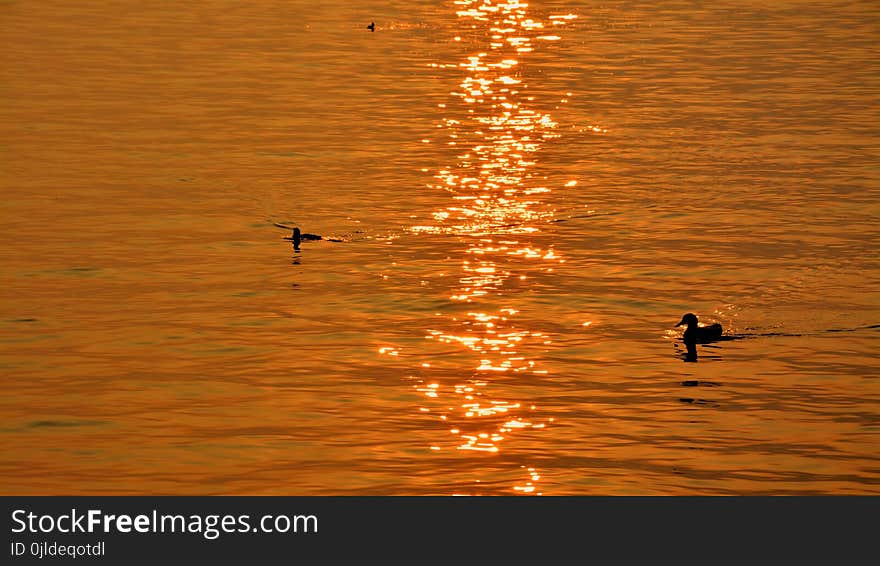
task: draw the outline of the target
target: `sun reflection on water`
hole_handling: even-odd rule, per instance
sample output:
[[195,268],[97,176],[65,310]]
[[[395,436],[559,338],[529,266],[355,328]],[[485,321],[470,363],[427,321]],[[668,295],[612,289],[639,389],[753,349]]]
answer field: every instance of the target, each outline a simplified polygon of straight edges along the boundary
[[[535,269],[553,270],[546,266],[565,261],[556,249],[537,247],[529,238],[555,217],[555,209],[539,198],[552,191],[533,173],[536,155],[545,142],[559,137],[555,120],[539,108],[534,96],[529,95],[527,81],[535,78],[522,72],[522,59],[535,49],[536,40],[555,41],[561,37],[545,32],[577,17],[570,14],[549,17],[545,23],[529,16],[527,3],[514,1],[456,0],[457,16],[478,49],[456,65],[435,63],[430,66],[460,72],[460,80],[445,102],[437,105],[444,113],[438,124],[437,135],[457,152],[456,161],[437,170],[428,188],[451,193],[451,205],[433,213],[433,224],[412,226],[412,232],[455,236],[465,247],[457,284],[448,297],[452,314],[440,313],[434,328],[427,329],[426,338],[442,344],[453,345],[473,354],[473,365],[450,374],[438,371],[432,375],[430,364],[423,364],[412,386],[436,406],[420,411],[435,413],[448,428],[448,438],[429,447],[434,451],[455,450],[461,453],[501,453],[505,440],[526,430],[540,431],[553,423],[553,417],[539,417],[538,407],[528,401],[503,394],[501,380],[538,380],[548,373],[530,351],[551,343],[550,337],[517,321],[516,293],[504,293],[504,305],[498,309],[498,300],[514,281],[521,286]],[[537,484],[541,477],[536,468],[522,464],[523,478],[508,490],[514,493],[540,494]],[[481,480],[475,478],[473,488],[477,493]],[[466,306],[464,313],[453,306]],[[452,41],[462,41],[463,32]]]

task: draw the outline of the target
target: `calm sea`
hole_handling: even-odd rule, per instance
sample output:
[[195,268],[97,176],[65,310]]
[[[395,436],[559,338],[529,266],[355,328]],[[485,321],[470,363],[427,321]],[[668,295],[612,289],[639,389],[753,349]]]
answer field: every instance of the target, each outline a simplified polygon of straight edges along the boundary
[[[880,209],[880,4],[873,1],[584,2],[495,0],[84,2],[0,2],[0,181],[3,195],[0,288],[0,493],[12,494],[880,494],[880,324],[878,232]],[[676,324],[687,311],[723,325],[731,340],[699,346],[696,362],[687,360]],[[276,223],[341,241],[307,241],[296,251]]]

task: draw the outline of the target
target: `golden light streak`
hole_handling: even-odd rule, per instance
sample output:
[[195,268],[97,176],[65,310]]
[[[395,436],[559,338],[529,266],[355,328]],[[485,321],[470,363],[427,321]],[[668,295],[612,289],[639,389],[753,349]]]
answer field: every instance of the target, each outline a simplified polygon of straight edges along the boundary
[[[435,105],[444,114],[437,124],[436,138],[421,139],[422,143],[457,149],[457,161],[437,168],[428,188],[450,194],[449,205],[433,212],[430,221],[411,227],[412,233],[451,237],[465,246],[458,270],[458,283],[447,297],[452,314],[437,313],[436,326],[427,330],[424,338],[460,349],[474,359],[467,375],[453,378],[424,361],[420,366],[421,377],[415,387],[425,401],[438,403],[434,411],[444,423],[443,439],[458,451],[486,457],[500,453],[503,443],[527,431],[543,431],[553,420],[537,418],[537,405],[500,394],[497,379],[539,379],[549,374],[534,353],[552,343],[550,337],[520,321],[520,308],[510,302],[499,308],[498,301],[507,285],[521,285],[530,278],[516,271],[524,267],[552,272],[552,266],[565,260],[557,249],[534,244],[530,239],[556,217],[548,198],[553,189],[535,174],[536,156],[548,141],[558,138],[557,123],[528,90],[528,81],[539,78],[524,74],[522,60],[535,49],[536,41],[558,41],[562,37],[546,32],[578,17],[573,14],[553,15],[543,22],[528,13],[529,3],[512,0],[455,0],[456,13],[468,35],[468,44],[477,47],[456,64],[432,63],[430,67],[457,74],[447,101]],[[510,489],[519,493],[537,493],[536,484],[542,477],[534,468],[523,466],[529,480]],[[443,440],[430,445],[430,450],[444,449]],[[573,179],[564,185],[571,188],[578,183]],[[461,31],[451,41],[462,42]]]

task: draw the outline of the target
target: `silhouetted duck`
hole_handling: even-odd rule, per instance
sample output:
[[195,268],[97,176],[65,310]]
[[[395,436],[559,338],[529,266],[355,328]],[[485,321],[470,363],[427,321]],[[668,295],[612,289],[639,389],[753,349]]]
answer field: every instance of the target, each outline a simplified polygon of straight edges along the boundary
[[367,26],[368,30],[369,28],[371,32],[374,32],[375,30],[375,23],[373,22],[371,22],[371,24]]
[[699,326],[697,317],[692,313],[686,313],[676,327],[687,325],[687,327],[683,334],[683,341],[689,345],[699,343],[704,343],[719,339],[722,335],[723,330],[721,324],[716,323],[708,326]]
[[318,235],[310,234],[306,233],[302,233],[298,227],[292,229],[293,231],[292,236],[288,238],[283,238],[286,240],[292,241],[294,246],[298,248],[302,241],[308,241],[323,240],[322,236]]

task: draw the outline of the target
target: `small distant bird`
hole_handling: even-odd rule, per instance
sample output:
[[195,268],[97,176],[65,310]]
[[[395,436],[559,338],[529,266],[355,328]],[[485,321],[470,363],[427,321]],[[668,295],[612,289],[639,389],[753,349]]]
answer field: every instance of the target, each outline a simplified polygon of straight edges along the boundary
[[294,247],[297,249],[302,241],[309,241],[322,240],[323,238],[322,236],[313,234],[303,233],[301,231],[297,226],[293,230],[291,237],[282,238],[286,240],[292,241]]
[[368,30],[369,28],[371,32],[374,32],[375,30],[375,23],[373,22],[371,22],[371,24],[367,26]]
[[290,237],[281,238],[284,240],[291,241],[295,250],[299,250],[300,244],[304,241],[312,241],[321,240],[323,241],[339,243],[347,241],[346,239],[334,237],[324,237],[319,235],[306,233],[301,232],[300,228],[296,227],[292,227],[275,222],[274,225],[287,230],[293,230]]
[[692,313],[688,313],[684,315],[679,323],[674,326],[678,327],[686,325],[687,327],[683,334],[683,340],[686,345],[692,345],[698,343],[706,343],[721,338],[723,330],[721,324],[716,323],[708,326],[699,326],[697,316]]

